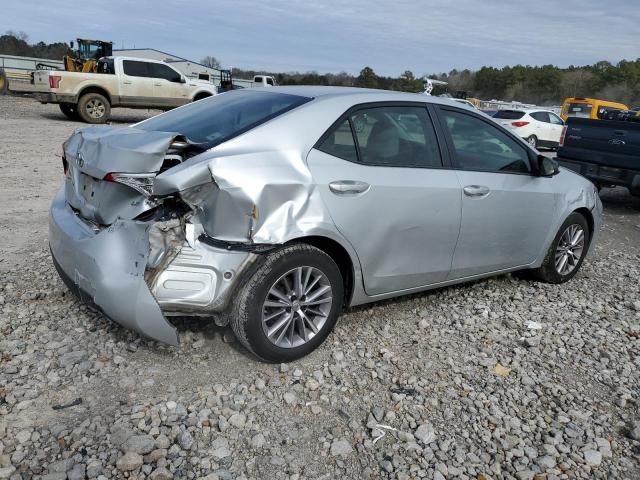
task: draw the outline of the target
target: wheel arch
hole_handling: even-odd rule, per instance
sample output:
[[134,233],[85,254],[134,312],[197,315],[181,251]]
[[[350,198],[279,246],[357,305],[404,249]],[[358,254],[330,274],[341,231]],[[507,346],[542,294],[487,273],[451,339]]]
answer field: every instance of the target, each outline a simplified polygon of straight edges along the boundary
[[339,268],[343,278],[345,292],[344,303],[345,306],[349,306],[354,295],[356,278],[358,274],[356,270],[356,263],[347,249],[337,241],[329,237],[317,235],[312,235],[291,240],[286,244],[299,243],[304,243],[317,248],[331,257]]
[[213,96],[214,95],[210,92],[206,91],[199,91],[197,92],[196,92],[192,99],[194,102],[199,100]]
[[96,93],[101,95],[105,97],[109,102],[112,107],[113,103],[111,96],[106,89],[102,87],[94,85],[90,85],[82,88],[79,92],[77,96],[77,101],[79,102],[81,97],[87,94],[92,93]]
[[583,216],[587,222],[589,229],[589,239],[590,243],[593,236],[595,224],[592,212],[586,207],[582,207],[575,210],[570,213],[577,213]]

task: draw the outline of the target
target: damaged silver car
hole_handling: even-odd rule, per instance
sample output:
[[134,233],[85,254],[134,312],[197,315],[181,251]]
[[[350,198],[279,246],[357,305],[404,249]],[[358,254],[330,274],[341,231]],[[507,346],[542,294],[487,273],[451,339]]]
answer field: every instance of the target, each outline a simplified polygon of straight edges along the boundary
[[50,247],[57,270],[72,291],[116,322],[153,339],[175,345],[179,340],[171,316],[203,316],[223,325],[230,323],[240,342],[261,359],[274,362],[294,360],[312,351],[328,336],[343,308],[511,271],[529,269],[541,280],[562,284],[577,274],[601,223],[602,207],[593,184],[542,156],[485,115],[445,99],[383,91],[322,87],[280,87],[230,92],[188,105],[126,128],[80,128],[64,143],[64,183],[53,202],[50,214]]

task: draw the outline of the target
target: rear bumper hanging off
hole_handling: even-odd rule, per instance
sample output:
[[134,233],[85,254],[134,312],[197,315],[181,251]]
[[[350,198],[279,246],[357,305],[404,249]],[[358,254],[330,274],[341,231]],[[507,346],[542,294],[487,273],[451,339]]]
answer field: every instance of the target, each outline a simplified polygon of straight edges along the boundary
[[54,263],[60,275],[67,285],[83,302],[95,306],[108,317],[119,324],[152,339],[173,345],[179,343],[177,330],[164,315],[209,315],[227,309],[232,292],[259,255],[249,252],[231,252],[202,243],[180,246],[178,254],[149,275],[148,263],[150,254],[150,232],[154,223],[120,219],[104,229],[98,229],[80,219],[66,202],[62,188],[52,203],[50,215],[50,248]]

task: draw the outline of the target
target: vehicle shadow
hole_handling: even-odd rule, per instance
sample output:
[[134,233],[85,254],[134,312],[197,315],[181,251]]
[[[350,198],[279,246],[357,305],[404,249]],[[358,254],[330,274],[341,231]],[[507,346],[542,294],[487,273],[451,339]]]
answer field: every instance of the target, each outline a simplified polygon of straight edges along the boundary
[[640,197],[632,196],[626,188],[616,187],[618,188],[605,188],[600,191],[600,198],[603,204],[605,211],[608,211],[618,213],[630,213],[630,211],[640,211]]
[[[140,122],[162,112],[149,112],[148,114],[132,115],[113,115],[107,123],[101,125],[127,125]],[[72,120],[61,114],[51,113],[42,113],[41,117],[49,120],[69,123],[79,126],[77,127],[89,126],[93,126],[92,124],[88,124],[80,121]]]

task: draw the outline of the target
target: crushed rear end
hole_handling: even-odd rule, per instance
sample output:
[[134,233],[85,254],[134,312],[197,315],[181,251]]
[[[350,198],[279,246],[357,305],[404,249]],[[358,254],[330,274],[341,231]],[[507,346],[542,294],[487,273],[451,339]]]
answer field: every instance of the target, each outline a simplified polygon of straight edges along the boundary
[[[50,212],[50,247],[54,263],[63,280],[83,301],[96,307],[111,319],[152,339],[175,345],[179,342],[176,329],[166,318],[172,315],[209,315],[226,309],[231,291],[239,278],[258,257],[250,248],[235,248],[232,243],[212,240],[202,229],[207,215],[198,203],[222,196],[204,162],[189,173],[187,182],[181,192],[165,180],[163,196],[154,194],[153,185],[158,176],[202,152],[179,134],[139,130],[135,128],[85,128],[77,130],[64,145],[64,183],[53,201]],[[238,233],[249,228],[249,215],[240,215],[242,226],[237,228]],[[233,221],[229,226],[233,233]]]

